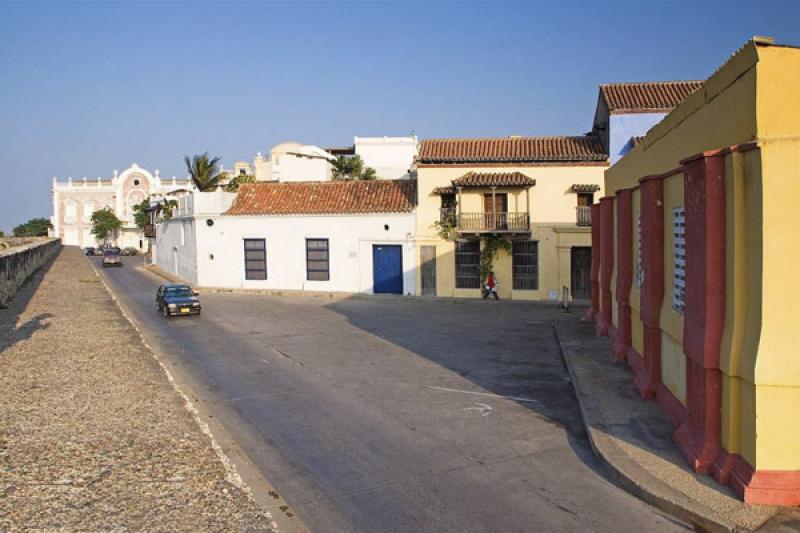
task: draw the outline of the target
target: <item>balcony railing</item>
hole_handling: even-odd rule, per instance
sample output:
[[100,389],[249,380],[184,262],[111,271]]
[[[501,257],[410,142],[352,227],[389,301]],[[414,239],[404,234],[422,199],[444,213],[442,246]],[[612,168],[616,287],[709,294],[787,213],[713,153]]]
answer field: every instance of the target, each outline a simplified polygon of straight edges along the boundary
[[577,226],[592,226],[591,217],[591,206],[577,206],[576,210]]
[[530,222],[528,213],[501,212],[459,213],[454,209],[445,208],[440,210],[440,223],[453,226],[459,233],[521,233],[530,231]]

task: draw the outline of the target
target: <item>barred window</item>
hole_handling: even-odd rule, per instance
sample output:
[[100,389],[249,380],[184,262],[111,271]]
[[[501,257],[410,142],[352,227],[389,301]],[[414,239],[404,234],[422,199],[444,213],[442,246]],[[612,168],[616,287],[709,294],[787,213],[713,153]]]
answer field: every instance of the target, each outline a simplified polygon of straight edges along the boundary
[[685,240],[685,211],[683,207],[673,208],[673,284],[672,307],[682,315],[685,310],[686,253]]
[[538,241],[527,240],[529,241],[513,241],[512,250],[513,290],[538,290]]
[[469,241],[467,242],[455,242],[455,249],[456,288],[480,288],[481,284],[480,273],[480,241]]
[[307,280],[314,281],[327,281],[330,279],[329,268],[329,239],[306,239],[307,278]]
[[245,280],[267,280],[266,247],[265,239],[244,239],[245,275]]
[[642,256],[642,239],[641,216],[637,216],[637,245],[636,268],[636,287],[641,288],[643,284],[644,276]]

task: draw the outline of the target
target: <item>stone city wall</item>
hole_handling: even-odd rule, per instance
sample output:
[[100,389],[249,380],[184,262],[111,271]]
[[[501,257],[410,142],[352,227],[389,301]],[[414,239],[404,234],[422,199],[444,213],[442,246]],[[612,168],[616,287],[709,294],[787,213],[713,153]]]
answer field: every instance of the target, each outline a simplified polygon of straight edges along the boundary
[[3,238],[2,242],[11,246],[5,247],[0,247],[0,305],[9,301],[24,282],[39,268],[59,252],[62,243],[59,239],[45,238]]

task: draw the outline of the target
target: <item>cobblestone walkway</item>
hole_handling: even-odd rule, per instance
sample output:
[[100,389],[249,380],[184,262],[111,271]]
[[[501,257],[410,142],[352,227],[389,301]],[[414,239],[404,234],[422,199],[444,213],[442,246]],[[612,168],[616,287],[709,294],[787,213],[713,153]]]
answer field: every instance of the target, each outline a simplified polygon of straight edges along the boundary
[[57,258],[29,281],[9,304],[9,309],[0,310],[0,531],[40,530],[87,531],[271,531],[271,521],[232,477],[165,374],[118,309],[87,260],[77,248],[64,248]]

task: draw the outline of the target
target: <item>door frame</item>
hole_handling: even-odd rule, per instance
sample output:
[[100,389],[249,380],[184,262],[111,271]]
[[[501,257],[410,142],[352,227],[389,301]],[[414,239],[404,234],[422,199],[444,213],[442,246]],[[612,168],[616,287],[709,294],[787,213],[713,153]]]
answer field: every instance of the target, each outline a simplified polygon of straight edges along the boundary
[[[392,244],[388,243],[386,244],[372,244],[372,271],[373,285],[372,283],[373,294],[398,294],[403,295],[405,290],[405,285],[403,265],[403,244]],[[376,290],[377,284],[377,279],[376,277],[377,271],[375,263],[376,251],[380,248],[391,248],[397,248],[399,252],[400,268],[400,292],[379,292]]]

